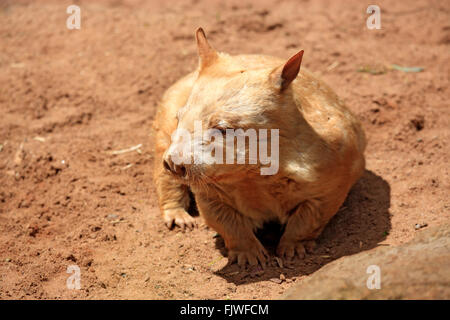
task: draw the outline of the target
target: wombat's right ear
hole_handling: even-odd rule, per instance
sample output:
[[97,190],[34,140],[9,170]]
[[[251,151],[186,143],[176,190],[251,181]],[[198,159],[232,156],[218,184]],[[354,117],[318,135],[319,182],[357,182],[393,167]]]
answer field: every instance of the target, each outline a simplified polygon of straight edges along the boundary
[[202,28],[198,28],[196,31],[196,37],[198,50],[200,69],[202,69],[212,64],[217,59],[218,55],[216,51],[211,47],[206,38],[206,36]]
[[289,59],[285,64],[275,69],[270,75],[270,77],[275,86],[282,91],[286,89],[290,84],[297,76],[300,70],[300,68],[304,51],[302,50],[296,54]]

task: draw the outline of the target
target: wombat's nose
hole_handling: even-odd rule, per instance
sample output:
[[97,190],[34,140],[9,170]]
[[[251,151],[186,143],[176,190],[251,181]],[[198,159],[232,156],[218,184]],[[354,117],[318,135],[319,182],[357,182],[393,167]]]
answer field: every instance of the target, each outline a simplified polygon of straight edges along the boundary
[[184,177],[186,174],[186,169],[184,165],[182,164],[177,165],[172,161],[170,155],[163,160],[163,165],[166,170],[170,171],[174,174],[179,175],[177,176]]

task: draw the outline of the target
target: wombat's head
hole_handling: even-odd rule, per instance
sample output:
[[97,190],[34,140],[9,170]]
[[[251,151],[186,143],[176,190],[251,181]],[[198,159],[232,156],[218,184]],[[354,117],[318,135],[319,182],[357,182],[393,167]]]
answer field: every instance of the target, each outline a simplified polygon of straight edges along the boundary
[[210,46],[202,29],[196,31],[199,59],[198,75],[186,104],[177,113],[178,124],[177,129],[172,135],[172,142],[164,157],[164,166],[190,184],[206,182],[215,183],[237,181],[254,174],[277,174],[279,150],[278,136],[280,128],[288,128],[298,114],[292,96],[290,85],[299,72],[303,51],[299,52],[285,63],[266,56],[233,56],[217,52]]

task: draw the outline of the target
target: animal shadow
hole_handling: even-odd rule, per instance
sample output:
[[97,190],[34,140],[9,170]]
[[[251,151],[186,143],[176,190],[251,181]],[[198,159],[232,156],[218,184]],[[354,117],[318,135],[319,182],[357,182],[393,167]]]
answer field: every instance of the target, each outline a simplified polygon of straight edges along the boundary
[[[384,179],[370,171],[366,170],[363,175],[351,189],[344,203],[325,228],[323,232],[316,241],[317,245],[314,251],[302,259],[298,259],[289,265],[279,265],[275,259],[275,250],[283,231],[283,227],[278,224],[269,224],[264,226],[262,230],[258,230],[256,235],[271,255],[271,263],[263,272],[260,267],[242,270],[235,264],[229,265],[214,273],[237,285],[247,283],[257,282],[277,278],[278,280],[281,272],[288,279],[313,273],[328,263],[343,256],[350,255],[373,248],[386,238],[391,228],[389,208],[390,208],[390,186]],[[217,236],[215,246],[226,257],[227,251],[222,238]]]

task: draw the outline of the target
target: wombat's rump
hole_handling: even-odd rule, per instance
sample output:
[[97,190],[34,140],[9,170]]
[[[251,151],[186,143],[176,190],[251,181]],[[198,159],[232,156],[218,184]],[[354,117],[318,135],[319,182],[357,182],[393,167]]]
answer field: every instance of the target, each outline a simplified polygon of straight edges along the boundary
[[[285,62],[278,58],[261,55],[243,55],[233,56],[215,51],[208,43],[202,29],[198,29],[196,34],[199,56],[199,66],[197,70],[181,79],[166,91],[159,106],[154,125],[156,142],[155,179],[161,212],[167,226],[194,227],[196,222],[187,212],[190,203],[189,190],[194,195],[198,210],[208,225],[213,228],[224,238],[230,262],[237,261],[240,265],[260,263],[264,265],[267,259],[266,251],[254,234],[255,229],[262,226],[264,222],[277,221],[285,225],[285,230],[277,249],[277,255],[286,259],[305,255],[304,243],[316,238],[330,219],[339,209],[351,187],[363,172],[365,164],[364,158],[365,138],[359,122],[332,90],[304,68],[299,73],[303,50]],[[193,134],[195,121],[200,121],[203,131],[213,128],[223,132],[227,129],[279,129],[279,156],[278,171],[272,175],[260,175],[260,164],[174,163],[171,150],[176,149],[182,142],[170,138],[176,129]]]

